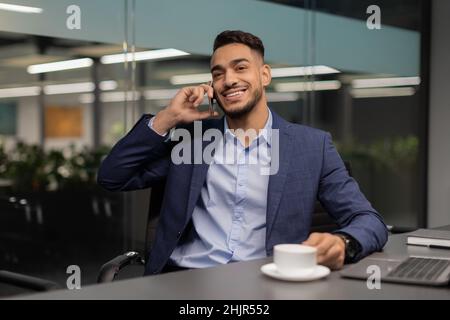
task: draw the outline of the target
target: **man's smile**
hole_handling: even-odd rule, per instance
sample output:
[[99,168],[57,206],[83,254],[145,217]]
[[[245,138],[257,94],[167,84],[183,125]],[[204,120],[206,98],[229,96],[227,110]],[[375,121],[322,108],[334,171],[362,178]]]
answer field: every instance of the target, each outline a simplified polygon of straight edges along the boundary
[[222,96],[224,96],[226,102],[236,102],[240,100],[244,95],[247,90],[247,88],[243,87],[238,87],[240,88],[229,89],[222,93]]

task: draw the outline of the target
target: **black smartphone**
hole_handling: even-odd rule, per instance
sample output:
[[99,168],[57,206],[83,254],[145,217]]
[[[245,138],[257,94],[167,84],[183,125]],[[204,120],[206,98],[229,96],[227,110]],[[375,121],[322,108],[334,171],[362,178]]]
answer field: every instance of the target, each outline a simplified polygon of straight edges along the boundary
[[[213,98],[209,98],[208,96],[209,104],[209,111],[211,115],[213,115],[215,110],[215,106],[214,105],[216,98],[216,94],[213,88]],[[212,88],[212,82],[209,83]]]

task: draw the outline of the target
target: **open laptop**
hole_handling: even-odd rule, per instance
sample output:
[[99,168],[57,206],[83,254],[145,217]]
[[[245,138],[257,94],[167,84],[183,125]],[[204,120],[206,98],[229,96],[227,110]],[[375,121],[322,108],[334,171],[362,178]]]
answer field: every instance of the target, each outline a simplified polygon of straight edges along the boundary
[[340,272],[341,276],[349,278],[363,279],[366,280],[374,274],[374,270],[380,270],[381,282],[393,282],[423,285],[438,286],[444,286],[449,284],[450,274],[450,258],[414,256],[396,259],[391,257],[387,258],[367,257],[356,264],[348,267]]

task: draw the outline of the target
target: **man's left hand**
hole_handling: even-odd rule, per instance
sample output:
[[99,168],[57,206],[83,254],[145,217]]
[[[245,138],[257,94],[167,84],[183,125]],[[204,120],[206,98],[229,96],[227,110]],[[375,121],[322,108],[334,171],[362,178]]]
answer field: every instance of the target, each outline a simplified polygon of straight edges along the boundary
[[317,263],[328,267],[333,270],[337,270],[342,268],[344,264],[345,256],[345,243],[343,239],[338,236],[328,233],[311,233],[307,240],[302,243],[302,244],[311,246],[317,248]]

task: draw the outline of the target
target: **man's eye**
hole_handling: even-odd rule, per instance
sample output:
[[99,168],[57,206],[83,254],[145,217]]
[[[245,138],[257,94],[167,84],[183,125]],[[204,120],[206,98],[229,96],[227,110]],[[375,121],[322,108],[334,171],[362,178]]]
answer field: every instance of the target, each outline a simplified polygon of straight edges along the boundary
[[244,66],[240,66],[239,65],[238,70],[244,70],[247,68]]

